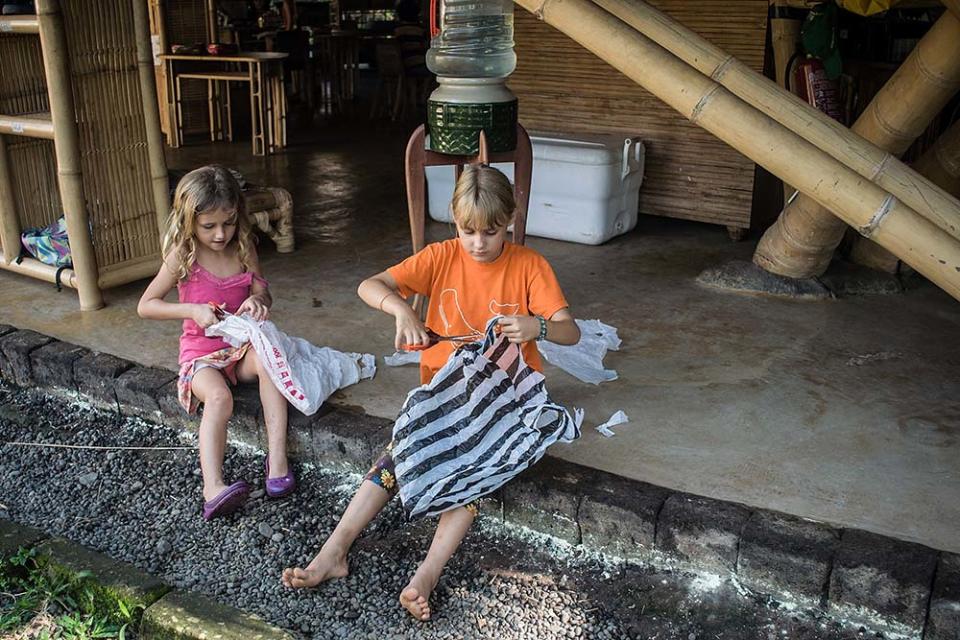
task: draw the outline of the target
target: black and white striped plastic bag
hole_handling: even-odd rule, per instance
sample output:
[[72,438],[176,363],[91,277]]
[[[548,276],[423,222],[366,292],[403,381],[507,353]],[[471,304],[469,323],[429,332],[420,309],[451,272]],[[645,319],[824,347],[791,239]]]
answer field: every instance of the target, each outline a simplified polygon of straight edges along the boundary
[[570,442],[579,437],[583,411],[577,409],[573,416],[563,407],[552,402],[545,387],[543,375],[524,363],[519,346],[495,334],[496,318],[487,325],[485,340],[461,347],[431,381],[409,394],[393,429],[393,456],[401,500],[409,518],[436,515],[466,504],[494,491],[539,460],[549,446],[557,442]]

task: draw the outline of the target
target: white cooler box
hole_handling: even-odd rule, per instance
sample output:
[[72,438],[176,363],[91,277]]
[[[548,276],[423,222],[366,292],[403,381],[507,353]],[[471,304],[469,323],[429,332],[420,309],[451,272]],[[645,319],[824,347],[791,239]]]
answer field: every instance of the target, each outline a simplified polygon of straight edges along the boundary
[[[534,157],[526,234],[592,245],[596,245],[633,229],[637,223],[638,197],[644,170],[644,147],[639,138],[610,135],[597,135],[565,139],[543,136],[531,136]],[[452,222],[450,204],[454,187],[454,168],[450,166],[426,167],[428,190],[429,214],[435,221]],[[513,181],[513,163],[493,164]]]

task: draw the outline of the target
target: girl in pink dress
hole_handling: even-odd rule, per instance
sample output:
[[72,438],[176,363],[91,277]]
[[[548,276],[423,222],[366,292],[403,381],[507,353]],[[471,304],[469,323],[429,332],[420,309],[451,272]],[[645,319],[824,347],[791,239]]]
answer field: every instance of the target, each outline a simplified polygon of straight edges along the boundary
[[[218,314],[224,312],[266,320],[272,302],[267,283],[262,277],[241,190],[235,178],[224,167],[206,166],[188,173],[178,184],[167,231],[163,240],[164,263],[140,299],[137,312],[142,318],[183,320],[180,342],[178,391],[180,402],[186,411],[193,414],[201,402],[204,406],[199,432],[200,461],[203,478],[203,516],[206,520],[232,512],[244,503],[251,489],[242,479],[227,486],[222,476],[227,424],[232,414],[233,398],[229,385],[258,381],[269,448],[266,464],[266,494],[272,497],[283,497],[295,489],[295,480],[286,457],[287,401],[264,372],[249,343],[234,349],[219,337],[206,337],[204,330],[218,321]],[[163,299],[176,286],[180,300],[174,304]]]

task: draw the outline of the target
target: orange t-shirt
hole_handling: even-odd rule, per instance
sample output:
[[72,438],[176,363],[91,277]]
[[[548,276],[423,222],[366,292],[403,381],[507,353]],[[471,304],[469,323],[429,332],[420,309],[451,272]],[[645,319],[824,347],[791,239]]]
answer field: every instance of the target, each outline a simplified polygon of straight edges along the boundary
[[[398,285],[400,293],[404,298],[416,293],[430,297],[425,326],[442,335],[461,335],[476,331],[482,334],[489,319],[498,315],[539,315],[548,319],[558,311],[568,306],[552,269],[546,259],[532,249],[506,242],[500,256],[491,263],[478,263],[462,247],[457,238],[433,244],[388,270]],[[429,382],[438,370],[443,367],[457,345],[446,340],[422,352],[421,361],[421,383]],[[536,370],[542,370],[542,363],[535,343],[531,341],[522,345],[523,360]]]

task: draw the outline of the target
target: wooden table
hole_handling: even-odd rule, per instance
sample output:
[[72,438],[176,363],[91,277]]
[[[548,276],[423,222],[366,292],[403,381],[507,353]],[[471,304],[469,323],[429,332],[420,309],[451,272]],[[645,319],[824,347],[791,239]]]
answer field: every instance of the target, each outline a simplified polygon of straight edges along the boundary
[[253,155],[265,155],[286,147],[286,114],[287,108],[283,77],[282,61],[289,54],[274,52],[240,52],[227,55],[166,54],[160,56],[167,67],[168,96],[172,96],[173,134],[170,146],[177,147],[183,145],[181,81],[186,79],[207,81],[211,140],[233,139],[229,83],[242,82],[249,85]]

